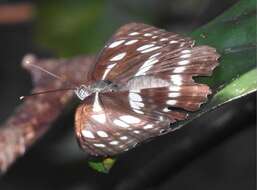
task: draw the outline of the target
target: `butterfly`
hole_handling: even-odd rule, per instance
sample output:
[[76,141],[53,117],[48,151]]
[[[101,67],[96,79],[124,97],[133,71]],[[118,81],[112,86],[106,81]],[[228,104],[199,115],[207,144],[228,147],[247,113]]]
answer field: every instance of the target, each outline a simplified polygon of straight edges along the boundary
[[75,93],[82,102],[76,110],[75,119],[75,131],[80,147],[88,153],[95,156],[112,156],[122,153],[151,138],[165,134],[171,131],[170,124],[187,119],[189,113],[198,110],[203,103],[207,101],[207,96],[211,94],[211,90],[207,85],[195,83],[192,77],[199,76],[210,76],[217,65],[219,56],[215,49],[209,46],[195,46],[193,39],[174,33],[165,31],[149,25],[138,23],[130,23],[120,28],[107,43],[98,56],[93,66],[91,80],[75,89]]

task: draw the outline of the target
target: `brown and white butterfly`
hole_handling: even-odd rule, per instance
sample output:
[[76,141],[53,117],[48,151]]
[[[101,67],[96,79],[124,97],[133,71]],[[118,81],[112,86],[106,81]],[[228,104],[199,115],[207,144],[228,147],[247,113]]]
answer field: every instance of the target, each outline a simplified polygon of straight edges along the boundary
[[93,67],[92,80],[76,89],[77,96],[82,100],[82,104],[77,109],[75,117],[75,130],[78,141],[83,150],[92,155],[106,156],[119,154],[132,148],[136,145],[150,138],[161,135],[170,131],[170,124],[187,119],[187,113],[198,110],[201,104],[205,102],[211,91],[207,85],[195,83],[192,77],[197,76],[210,76],[213,70],[218,64],[219,55],[214,48],[207,46],[194,46],[194,41],[187,37],[143,24],[136,23],[132,23],[121,27],[107,44],[99,55]]

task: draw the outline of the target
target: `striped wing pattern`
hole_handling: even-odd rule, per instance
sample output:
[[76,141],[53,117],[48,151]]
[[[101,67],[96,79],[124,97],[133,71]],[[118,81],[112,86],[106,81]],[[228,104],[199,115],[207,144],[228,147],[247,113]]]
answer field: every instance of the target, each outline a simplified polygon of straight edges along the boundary
[[[173,33],[169,32],[150,26],[143,24],[132,23],[121,27],[118,31],[107,44],[99,55],[96,63],[95,70],[93,74],[94,79],[99,80],[109,80],[115,82],[121,82],[121,78],[124,83],[128,81],[133,75],[140,75],[140,73],[136,74],[138,70],[143,63],[151,57],[161,52],[164,54],[175,50],[193,46],[194,41],[189,38]],[[126,77],[123,75],[124,73]]]
[[82,148],[92,155],[99,155],[103,156],[114,155],[128,150],[134,147],[139,143],[149,138],[159,135],[162,129],[166,129],[169,125],[169,119],[165,117],[160,118],[158,114],[146,113],[142,115],[137,113],[130,109],[130,105],[128,101],[129,100],[123,97],[128,97],[128,92],[116,92],[118,93],[97,94],[87,99],[86,102],[79,107],[76,113],[76,134],[79,138],[79,142]]

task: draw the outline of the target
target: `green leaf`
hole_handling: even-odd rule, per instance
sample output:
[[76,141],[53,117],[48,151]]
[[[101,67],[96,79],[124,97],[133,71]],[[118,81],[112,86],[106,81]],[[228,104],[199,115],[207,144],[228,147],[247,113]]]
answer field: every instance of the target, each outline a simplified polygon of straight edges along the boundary
[[197,44],[205,44],[210,45],[216,48],[221,55],[220,61],[220,65],[215,71],[213,77],[203,78],[200,80],[214,87],[219,87],[223,85],[228,83],[235,78],[252,69],[256,66],[256,20],[255,16],[256,14],[256,10],[254,0],[242,0],[227,11],[223,14],[208,24],[193,32],[192,37],[196,40]]
[[226,103],[254,92],[257,90],[256,55],[256,4],[254,0],[242,0],[236,4],[224,13],[206,25],[198,29],[191,34],[198,45],[203,44],[215,47],[222,57],[219,59],[220,65],[215,70],[212,77],[200,77],[196,78],[197,83],[198,82],[207,84],[214,90],[212,99],[197,112],[193,113],[188,120],[176,124],[173,127],[177,129],[187,124],[193,120],[210,111]]
[[102,173],[107,173],[105,174],[109,173],[110,170],[114,164],[116,160],[117,159],[111,158],[105,158],[105,159],[97,161],[90,161],[88,162],[90,167],[95,170]]
[[[256,67],[256,4],[255,0],[242,0],[223,14],[219,16],[208,24],[193,32],[192,36],[198,44],[206,44],[215,47],[221,55],[220,64],[214,72],[213,77],[199,77],[197,81],[209,84],[213,88],[217,90],[217,91],[208,107],[214,107],[217,105],[221,105],[231,100],[256,90],[256,86],[251,88],[246,87],[252,81],[256,81],[256,76],[252,74]],[[248,76],[246,73],[250,73],[248,78],[249,83],[246,82],[242,83],[240,78]],[[231,83],[235,86],[239,86],[245,90],[241,92],[238,88],[231,88]],[[240,85],[246,85],[243,87]]]
[[256,91],[257,87],[257,70],[256,68],[251,70],[237,78],[227,85],[221,90],[215,94],[215,95],[210,102],[209,107],[215,107],[219,106],[224,103],[226,103],[233,100],[241,97]]

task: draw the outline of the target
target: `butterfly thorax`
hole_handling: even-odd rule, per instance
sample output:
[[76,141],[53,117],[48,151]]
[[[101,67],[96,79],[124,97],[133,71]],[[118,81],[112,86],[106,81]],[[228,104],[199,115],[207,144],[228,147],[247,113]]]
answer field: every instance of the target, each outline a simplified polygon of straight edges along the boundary
[[84,100],[87,97],[94,93],[98,92],[102,92],[102,93],[106,92],[115,91],[117,90],[117,86],[111,82],[109,81],[103,80],[101,80],[87,86],[83,84],[75,89],[75,93],[80,100]]

